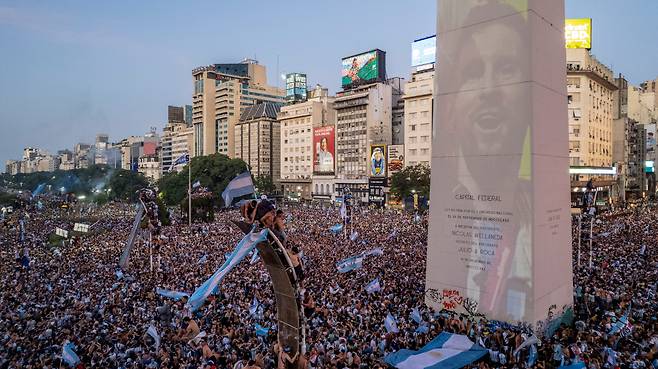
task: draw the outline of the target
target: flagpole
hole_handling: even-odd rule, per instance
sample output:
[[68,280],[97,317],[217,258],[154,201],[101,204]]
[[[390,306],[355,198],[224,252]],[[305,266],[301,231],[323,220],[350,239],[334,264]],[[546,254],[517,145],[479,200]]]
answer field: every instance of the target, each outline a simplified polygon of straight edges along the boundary
[[191,211],[192,206],[191,203],[191,157],[188,164],[188,221],[190,228],[192,224]]

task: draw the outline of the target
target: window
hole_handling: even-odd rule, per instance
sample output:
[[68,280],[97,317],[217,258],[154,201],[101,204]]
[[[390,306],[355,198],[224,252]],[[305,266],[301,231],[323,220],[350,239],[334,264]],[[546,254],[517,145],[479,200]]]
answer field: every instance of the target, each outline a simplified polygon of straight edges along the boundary
[[415,131],[416,129],[416,125],[414,124],[412,125],[411,126],[411,131]]

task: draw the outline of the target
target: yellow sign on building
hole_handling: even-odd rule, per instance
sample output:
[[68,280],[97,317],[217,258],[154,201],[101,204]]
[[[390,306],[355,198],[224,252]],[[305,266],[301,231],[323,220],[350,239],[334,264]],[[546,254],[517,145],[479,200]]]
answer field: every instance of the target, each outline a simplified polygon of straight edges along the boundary
[[578,48],[591,49],[592,23],[591,18],[585,18],[581,19],[565,19],[565,32],[566,48]]

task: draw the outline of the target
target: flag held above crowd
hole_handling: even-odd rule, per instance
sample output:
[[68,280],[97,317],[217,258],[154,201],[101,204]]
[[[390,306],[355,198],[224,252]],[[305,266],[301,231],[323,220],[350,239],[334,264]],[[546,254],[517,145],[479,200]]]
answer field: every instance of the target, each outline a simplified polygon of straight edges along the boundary
[[78,363],[80,362],[80,358],[78,356],[74,351],[75,347],[71,342],[67,341],[66,341],[62,347],[62,360],[68,364],[69,366],[73,367]]
[[385,327],[388,333],[398,333],[399,331],[398,327],[397,326],[397,322],[395,318],[389,313],[388,313],[385,319],[384,324]]
[[361,268],[363,263],[364,257],[361,255],[356,255],[340,261],[335,264],[339,273],[346,273]]
[[258,233],[249,233],[240,241],[235,249],[221,267],[192,294],[188,302],[189,305],[192,311],[195,311],[202,306],[208,296],[216,289],[223,278],[248,254],[253,250],[258,243],[266,240],[268,230],[263,230]]
[[365,288],[366,292],[370,294],[381,291],[381,286],[379,280],[379,278],[376,278],[370,282]]
[[335,234],[336,234],[340,233],[343,229],[343,224],[339,223],[331,227],[330,226],[330,231]]
[[185,153],[178,157],[171,165],[168,170],[168,172],[169,172],[173,171],[176,166],[186,164],[189,162],[189,154]]
[[162,296],[173,299],[175,301],[177,301],[185,297],[189,297],[189,294],[184,292],[175,291],[158,288],[156,288],[156,293]]
[[230,182],[222,193],[222,198],[224,201],[225,207],[229,207],[232,203],[235,198],[255,193],[253,182],[251,176],[250,172],[243,172],[230,181]]
[[488,353],[488,350],[472,342],[467,336],[443,332],[418,351],[404,349],[390,354],[385,357],[385,362],[394,367],[400,369],[456,369],[461,368],[473,363],[481,358]]

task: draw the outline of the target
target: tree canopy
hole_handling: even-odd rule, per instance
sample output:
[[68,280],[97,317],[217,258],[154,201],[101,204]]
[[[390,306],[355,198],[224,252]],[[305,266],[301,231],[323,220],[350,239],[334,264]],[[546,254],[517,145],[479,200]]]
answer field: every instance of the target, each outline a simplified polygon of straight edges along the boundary
[[407,166],[402,170],[394,174],[391,179],[391,193],[400,198],[405,198],[413,194],[414,192],[421,196],[429,197],[430,189],[430,168],[424,165]]
[[[199,181],[200,185],[207,188],[213,193],[215,197],[221,199],[221,194],[230,181],[239,174],[247,170],[247,165],[242,159],[232,159],[225,155],[221,154],[213,154],[205,156],[195,157],[191,160],[191,179],[192,183]],[[165,174],[159,183],[159,188],[162,193],[163,199],[167,205],[178,205],[186,198],[188,187],[188,166],[186,166],[178,173],[173,172]]]

